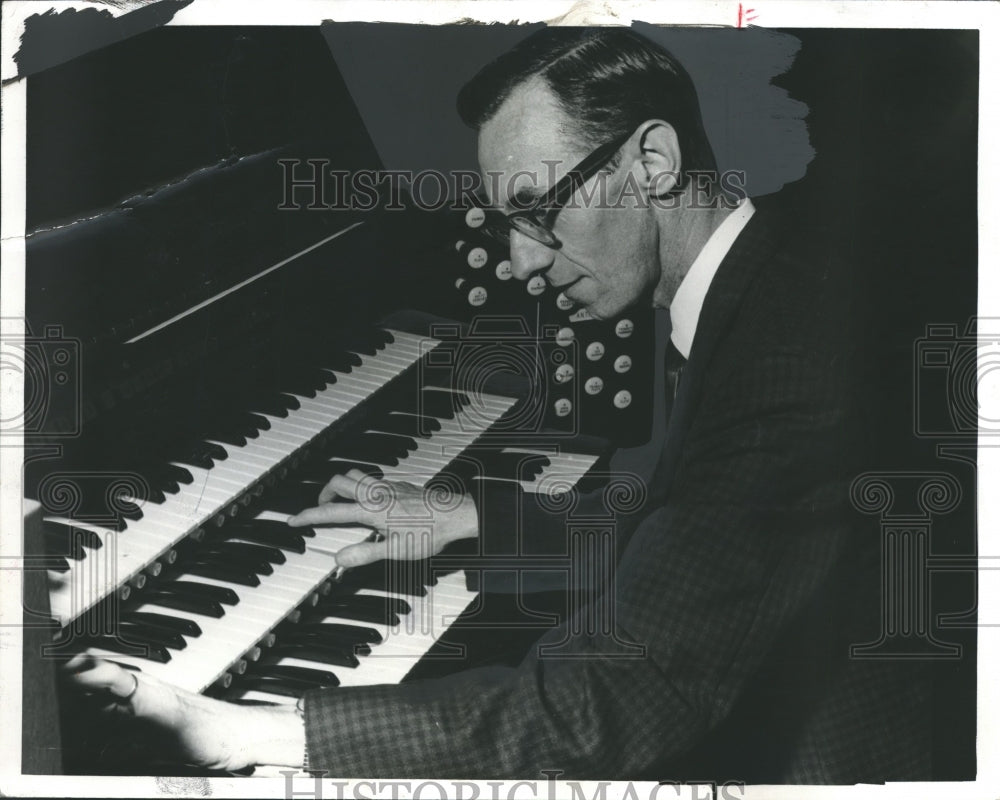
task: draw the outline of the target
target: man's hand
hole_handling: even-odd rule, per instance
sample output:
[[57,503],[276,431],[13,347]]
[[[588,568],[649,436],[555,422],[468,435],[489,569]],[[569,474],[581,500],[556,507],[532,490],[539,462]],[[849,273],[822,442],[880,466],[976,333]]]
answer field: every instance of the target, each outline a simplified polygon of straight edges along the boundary
[[168,685],[151,676],[126,670],[116,664],[82,653],[67,662],[64,669],[68,679],[82,689],[107,698],[109,702],[105,710],[132,715],[151,724],[173,744],[174,753],[166,754],[182,762],[208,768],[233,771],[258,764],[302,766],[305,738],[303,721],[293,707],[242,706],[197,695]]
[[[421,488],[409,483],[383,480],[352,469],[347,474],[333,477],[320,493],[318,506],[303,511],[287,520],[290,526],[333,524],[361,524],[375,529],[381,536],[378,541],[366,541],[343,548],[336,555],[338,566],[357,567],[382,559],[403,560],[420,560],[437,554],[451,541],[478,536],[478,518],[475,505],[471,498],[448,486],[437,484]],[[405,528],[394,527],[394,520],[405,520]]]

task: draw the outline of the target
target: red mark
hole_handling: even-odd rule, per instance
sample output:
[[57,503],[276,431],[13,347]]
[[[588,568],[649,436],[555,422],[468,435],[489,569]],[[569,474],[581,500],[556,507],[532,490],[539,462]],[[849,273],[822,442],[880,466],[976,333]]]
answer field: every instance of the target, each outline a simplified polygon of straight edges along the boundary
[[742,28],[746,24],[755,20],[757,16],[754,8],[748,8],[744,9],[742,3],[738,3],[738,18],[737,27]]

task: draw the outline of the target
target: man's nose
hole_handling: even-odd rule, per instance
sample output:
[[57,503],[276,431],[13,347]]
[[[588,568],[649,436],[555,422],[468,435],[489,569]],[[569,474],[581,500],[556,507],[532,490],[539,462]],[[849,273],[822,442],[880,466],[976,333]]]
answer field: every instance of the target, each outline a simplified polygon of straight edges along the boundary
[[552,264],[555,251],[517,230],[513,230],[510,234],[511,264],[513,277],[523,281],[540,270],[548,269]]

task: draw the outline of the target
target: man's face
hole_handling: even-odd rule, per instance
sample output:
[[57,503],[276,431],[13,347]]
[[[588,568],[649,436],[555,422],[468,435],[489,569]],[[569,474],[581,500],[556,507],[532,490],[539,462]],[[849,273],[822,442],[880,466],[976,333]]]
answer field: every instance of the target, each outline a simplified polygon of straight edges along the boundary
[[[619,167],[610,174],[603,170],[584,184],[557,216],[552,229],[562,245],[552,249],[517,231],[511,231],[511,262],[514,276],[522,280],[536,273],[597,318],[611,318],[637,301],[659,279],[658,237],[650,209],[636,208],[627,196],[618,209],[600,203],[599,181],[605,180],[607,200],[614,204],[634,163],[627,143]],[[526,206],[530,200],[539,197],[589,153],[572,137],[573,121],[564,114],[542,80],[531,80],[516,89],[479,132],[479,160],[491,204],[506,213]]]

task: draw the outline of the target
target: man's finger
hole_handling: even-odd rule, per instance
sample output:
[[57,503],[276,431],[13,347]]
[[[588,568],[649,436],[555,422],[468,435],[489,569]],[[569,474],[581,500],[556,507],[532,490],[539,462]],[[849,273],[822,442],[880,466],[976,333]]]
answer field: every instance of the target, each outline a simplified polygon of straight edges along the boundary
[[373,542],[366,541],[342,548],[335,556],[339,567],[352,568],[363,566],[386,558],[388,545],[387,541]]
[[356,503],[326,503],[312,508],[306,509],[288,519],[287,524],[293,527],[322,524],[350,524],[355,523],[374,527],[374,515]]
[[125,699],[129,697],[136,686],[136,680],[132,673],[113,663],[100,659],[90,657],[79,662],[76,671],[71,672],[69,678],[76,684],[90,691],[107,691],[118,698]]
[[[318,502],[322,504],[330,502],[335,497],[344,497],[352,500],[356,500],[356,493],[358,482],[357,478],[352,478],[350,472],[347,475],[337,475],[332,477],[320,492]],[[351,472],[359,472],[356,470],[352,470]]]

